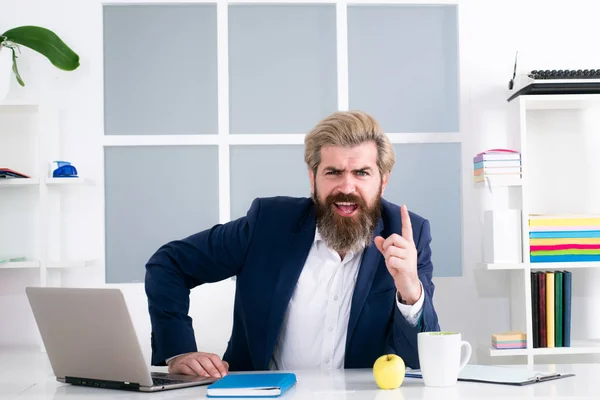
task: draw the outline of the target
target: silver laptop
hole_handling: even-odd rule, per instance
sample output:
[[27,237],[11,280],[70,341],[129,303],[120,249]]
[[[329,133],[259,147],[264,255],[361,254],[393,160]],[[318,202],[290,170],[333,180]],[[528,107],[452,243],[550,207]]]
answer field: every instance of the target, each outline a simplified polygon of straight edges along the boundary
[[105,288],[57,288],[27,287],[26,292],[54,373],[58,381],[75,385],[91,387],[143,391],[149,392],[209,384],[217,380],[214,378],[151,372],[144,358],[123,294],[119,289]]

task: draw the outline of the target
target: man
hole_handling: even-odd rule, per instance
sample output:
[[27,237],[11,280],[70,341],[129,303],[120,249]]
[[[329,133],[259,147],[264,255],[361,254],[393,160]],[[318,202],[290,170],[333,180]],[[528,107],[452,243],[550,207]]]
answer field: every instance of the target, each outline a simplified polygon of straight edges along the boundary
[[[395,353],[402,357],[408,366],[418,369],[417,333],[440,330],[433,300],[430,224],[426,219],[382,199],[395,159],[392,145],[371,116],[361,112],[337,112],[321,121],[305,138],[305,153],[312,193],[311,198],[274,197],[254,200],[246,216],[163,246],[147,262],[146,285],[152,328],[152,365],[168,365],[170,372],[220,377],[230,370],[301,369],[306,368],[370,368],[380,355]],[[189,290],[201,284],[219,281],[237,276],[232,335],[222,359],[217,355],[197,351],[189,310]]]

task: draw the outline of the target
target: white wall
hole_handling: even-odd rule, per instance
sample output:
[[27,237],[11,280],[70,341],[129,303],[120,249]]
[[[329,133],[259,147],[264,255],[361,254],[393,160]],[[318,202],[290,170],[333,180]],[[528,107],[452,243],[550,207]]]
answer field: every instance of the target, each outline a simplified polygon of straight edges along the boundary
[[[436,279],[435,303],[443,330],[458,330],[476,347],[489,348],[491,333],[509,329],[508,289],[507,278],[503,273],[474,271],[475,263],[481,259],[481,239],[482,203],[491,200],[472,186],[472,156],[483,149],[503,146],[506,131],[507,83],[511,76],[515,51],[520,50],[522,72],[533,69],[596,68],[600,66],[600,54],[597,50],[596,15],[599,8],[594,1],[563,1],[458,0],[460,6],[461,120],[463,141],[463,217],[463,277]],[[101,6],[99,0],[2,0],[0,30],[23,24],[38,24],[55,30],[81,57],[81,67],[73,73],[58,71],[38,55],[26,50],[19,64],[28,88],[14,87],[13,97],[39,96],[57,103],[61,109],[62,156],[77,162],[81,173],[96,179],[96,187],[64,193],[62,224],[68,246],[64,249],[68,256],[90,256],[101,260],[103,251],[102,63],[102,39]],[[0,345],[29,345],[38,343],[38,336],[23,291],[24,286],[37,284],[37,274],[30,271],[0,270]],[[233,283],[229,281],[194,291],[192,312],[199,344],[204,351],[224,352],[231,327],[231,312],[233,300]],[[149,325],[143,285],[123,285],[143,345],[149,358]],[[74,271],[63,274],[63,284],[83,286],[102,286],[104,269],[101,264],[85,271]],[[491,362],[482,351],[473,355],[476,361]],[[156,57],[161,57],[160,49],[156,49]],[[505,362],[496,358],[493,362]]]

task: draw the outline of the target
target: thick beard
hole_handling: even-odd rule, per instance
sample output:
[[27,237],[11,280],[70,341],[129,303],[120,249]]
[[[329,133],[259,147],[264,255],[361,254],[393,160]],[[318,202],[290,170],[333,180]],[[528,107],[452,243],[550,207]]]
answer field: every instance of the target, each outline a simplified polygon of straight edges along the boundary
[[[339,253],[347,253],[351,251],[357,252],[362,250],[373,242],[373,234],[381,213],[381,187],[372,207],[368,207],[364,200],[358,196],[340,193],[335,195],[328,196],[323,204],[319,199],[315,185],[313,192],[313,200],[315,204],[316,212],[316,222],[320,235],[328,246]],[[340,215],[334,209],[336,202],[351,202],[357,204],[358,208],[357,214],[351,217],[345,217]]]

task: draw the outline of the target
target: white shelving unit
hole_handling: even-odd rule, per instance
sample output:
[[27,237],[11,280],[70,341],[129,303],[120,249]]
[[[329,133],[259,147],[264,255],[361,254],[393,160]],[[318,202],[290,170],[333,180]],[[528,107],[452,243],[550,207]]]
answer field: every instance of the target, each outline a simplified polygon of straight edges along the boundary
[[[53,106],[29,100],[0,100],[0,125],[4,115],[14,113],[24,120],[34,132],[26,132],[34,137],[30,141],[32,148],[25,149],[31,157],[32,163],[30,170],[22,171],[18,167],[13,168],[33,177],[31,178],[15,179],[0,179],[0,207],[2,207],[2,193],[19,191],[18,198],[24,202],[34,196],[36,206],[26,212],[35,215],[35,231],[32,237],[26,239],[35,243],[33,253],[25,255],[26,261],[0,263],[0,277],[17,269],[39,269],[40,277],[39,282],[40,286],[52,286],[61,284],[61,271],[77,268],[85,268],[95,264],[95,260],[66,260],[60,258],[61,238],[61,210],[60,206],[61,188],[93,185],[94,181],[87,178],[49,178],[48,166],[50,161],[59,159],[60,137],[58,118],[58,112]],[[12,168],[2,158],[11,144],[10,140],[3,141],[4,153],[0,152],[0,167]],[[0,257],[7,256],[2,253],[11,250],[0,247]],[[48,270],[56,271],[49,281]],[[8,207],[0,212],[9,213]],[[4,131],[0,128],[0,141]],[[8,131],[18,129],[13,126]],[[0,226],[0,230],[10,228]],[[18,158],[12,157],[13,162]]]
[[[508,103],[510,120],[507,144],[509,148],[521,151],[522,179],[520,184],[490,190],[495,209],[502,203],[505,209],[517,209],[521,211],[521,262],[478,263],[476,268],[487,271],[504,271],[509,277],[510,327],[506,330],[519,330],[527,333],[527,349],[494,349],[490,344],[489,355],[495,357],[521,356],[530,365],[534,364],[537,356],[556,356],[553,362],[560,362],[560,356],[600,354],[600,341],[594,336],[586,338],[581,315],[577,316],[576,288],[591,282],[580,282],[589,276],[594,277],[594,268],[600,268],[600,262],[571,262],[529,263],[530,254],[528,217],[532,214],[553,214],[600,213],[600,161],[596,163],[594,154],[600,154],[600,135],[596,128],[600,127],[600,95],[523,95]],[[533,348],[531,271],[573,270],[572,285],[571,347]],[[593,298],[588,299],[584,298],[580,300],[594,302]],[[486,184],[475,187],[488,187]]]

